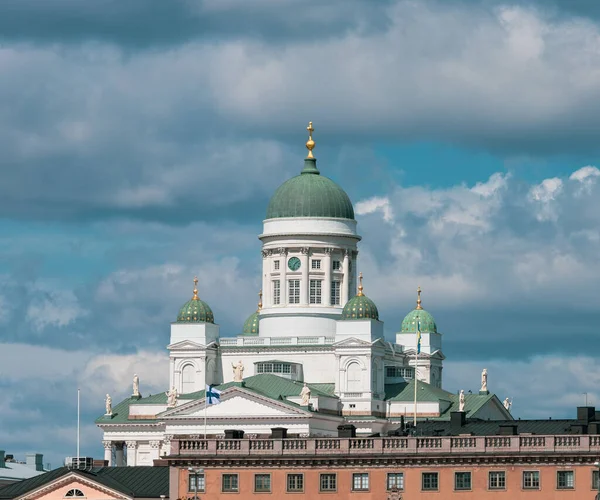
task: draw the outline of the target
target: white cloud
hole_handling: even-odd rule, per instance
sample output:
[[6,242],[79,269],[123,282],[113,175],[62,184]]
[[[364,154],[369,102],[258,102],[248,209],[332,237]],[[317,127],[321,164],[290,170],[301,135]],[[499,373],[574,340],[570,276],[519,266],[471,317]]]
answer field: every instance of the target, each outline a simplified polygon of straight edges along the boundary
[[41,332],[49,326],[64,327],[72,323],[77,319],[87,315],[89,312],[80,306],[76,297],[71,290],[54,290],[50,291],[36,290],[39,296],[38,300],[31,301],[27,310],[27,320],[37,332]]
[[377,212],[381,212],[385,221],[391,223],[394,219],[393,209],[391,208],[389,199],[385,197],[374,197],[357,203],[356,202],[355,210],[358,215],[365,215]]
[[539,221],[556,220],[558,216],[555,202],[553,203],[561,192],[563,187],[563,182],[560,178],[554,178],[544,179],[540,184],[532,187],[529,192],[531,200],[536,203],[536,216]]

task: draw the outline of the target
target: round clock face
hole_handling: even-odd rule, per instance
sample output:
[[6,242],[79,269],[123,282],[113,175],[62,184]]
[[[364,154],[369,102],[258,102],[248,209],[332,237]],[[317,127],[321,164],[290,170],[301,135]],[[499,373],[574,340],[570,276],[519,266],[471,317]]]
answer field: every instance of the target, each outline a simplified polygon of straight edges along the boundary
[[293,257],[288,260],[288,266],[291,271],[296,271],[300,268],[301,264],[301,260],[297,257]]

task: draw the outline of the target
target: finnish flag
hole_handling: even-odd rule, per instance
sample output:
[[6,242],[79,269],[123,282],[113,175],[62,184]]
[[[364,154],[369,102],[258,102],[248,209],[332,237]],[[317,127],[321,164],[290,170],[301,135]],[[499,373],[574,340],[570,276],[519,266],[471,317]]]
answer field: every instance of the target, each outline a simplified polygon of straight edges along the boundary
[[220,400],[221,396],[221,391],[211,386],[207,385],[206,388],[206,404],[209,405],[213,405],[218,404],[222,401]]

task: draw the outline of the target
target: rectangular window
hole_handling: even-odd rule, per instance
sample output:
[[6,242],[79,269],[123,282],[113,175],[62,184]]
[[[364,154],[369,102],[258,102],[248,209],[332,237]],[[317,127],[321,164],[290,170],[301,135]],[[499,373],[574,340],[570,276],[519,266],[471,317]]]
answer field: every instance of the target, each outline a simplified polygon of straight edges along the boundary
[[438,491],[438,472],[422,472],[422,491]]
[[327,491],[336,491],[337,487],[337,478],[336,474],[320,474],[320,491],[324,492]]
[[592,489],[596,491],[598,490],[599,486],[599,482],[600,472],[597,470],[593,470],[592,473]]
[[322,300],[322,295],[321,290],[322,280],[310,280],[310,304],[321,304]]
[[[189,492],[204,492],[205,486],[205,479],[204,474],[195,474],[190,471],[189,478]],[[197,481],[197,490],[196,487],[196,479]]]
[[504,490],[506,487],[506,476],[505,471],[490,471],[488,481],[488,489],[495,489]]
[[396,490],[404,490],[404,476],[402,472],[397,472],[393,473],[387,473],[387,491]]
[[471,490],[471,472],[455,472],[455,490]]
[[523,489],[540,489],[540,484],[539,471],[523,471]]
[[300,280],[289,280],[289,289],[288,300],[289,304],[300,304]]
[[369,491],[369,473],[353,473],[352,491]]
[[254,479],[254,492],[271,492],[271,474],[255,474]]
[[303,474],[287,474],[287,492],[302,492],[304,489],[304,479]]
[[413,378],[413,368],[405,368],[394,366],[387,366],[386,369],[386,376],[390,378],[399,378],[399,377],[407,379],[409,378]]
[[238,474],[222,474],[222,492],[239,492]]
[[320,270],[321,268],[321,260],[317,259],[313,259],[311,262],[311,268],[314,270]]
[[275,280],[277,281],[273,281],[273,304],[275,305],[279,305],[281,301],[281,295],[280,280]]
[[337,260],[334,260],[332,264],[333,264],[333,270],[336,271],[340,271],[341,269],[341,261]]
[[336,280],[335,280],[331,282],[331,304],[334,305],[340,305],[341,301],[341,282]]
[[557,471],[557,489],[574,489],[574,471],[565,470],[563,471]]
[[276,271],[280,270],[280,262],[279,260],[275,260],[274,263],[274,270]]

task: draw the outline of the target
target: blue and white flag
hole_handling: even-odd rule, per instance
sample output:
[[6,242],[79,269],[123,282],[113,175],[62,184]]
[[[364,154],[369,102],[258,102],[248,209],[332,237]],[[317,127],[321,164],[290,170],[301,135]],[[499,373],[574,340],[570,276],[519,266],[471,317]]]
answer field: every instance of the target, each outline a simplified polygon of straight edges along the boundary
[[421,331],[420,322],[421,321],[417,320],[417,354],[420,354],[421,350]]
[[209,405],[215,405],[220,403],[221,401],[221,391],[211,386],[207,385],[206,388],[206,404]]

